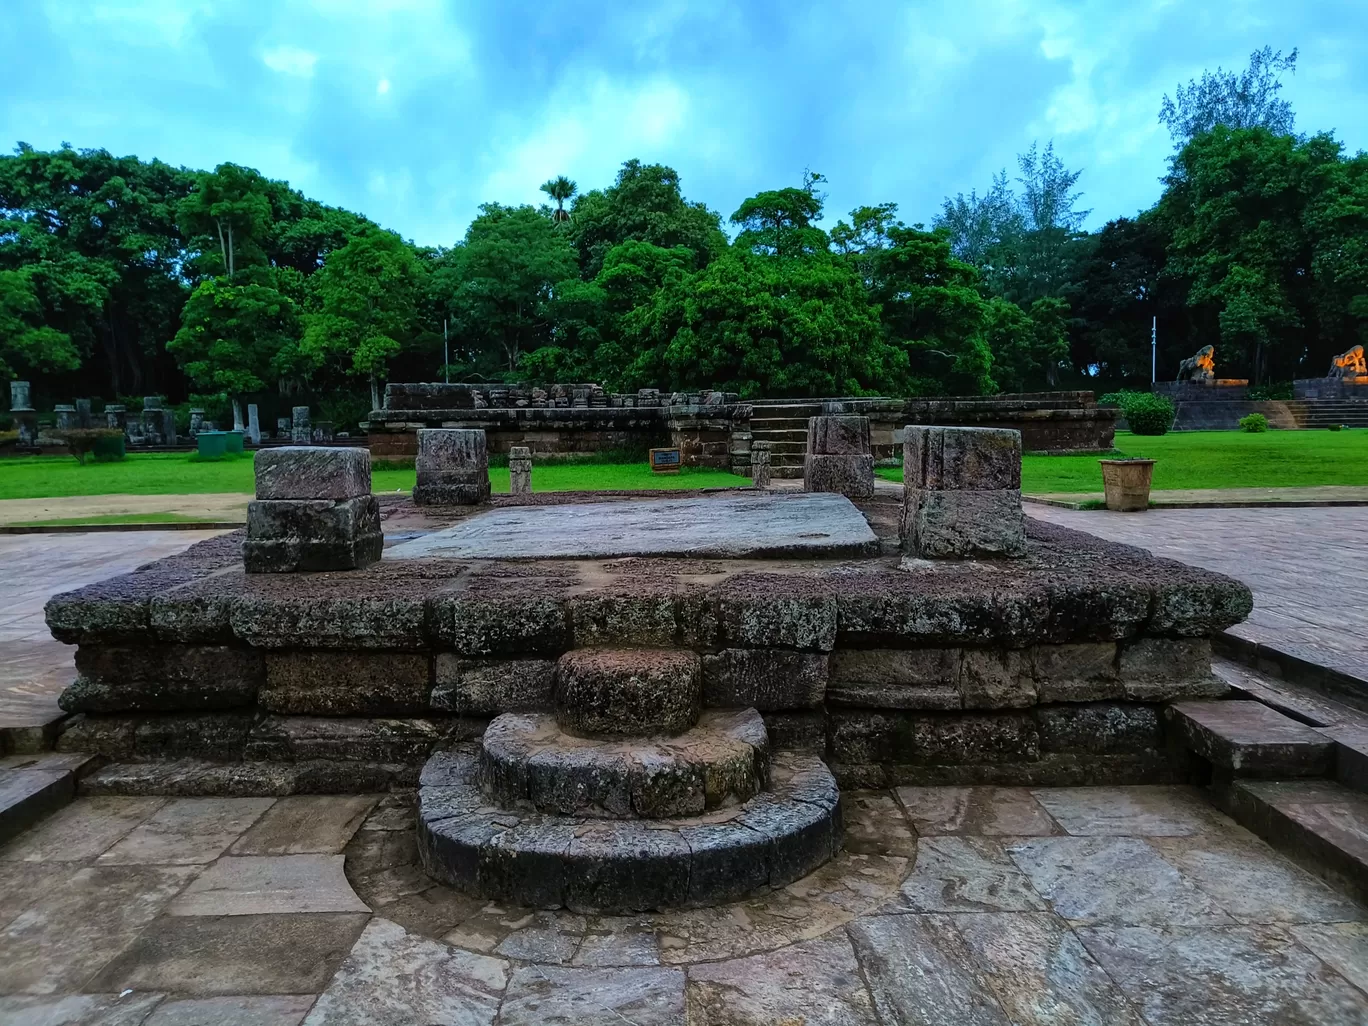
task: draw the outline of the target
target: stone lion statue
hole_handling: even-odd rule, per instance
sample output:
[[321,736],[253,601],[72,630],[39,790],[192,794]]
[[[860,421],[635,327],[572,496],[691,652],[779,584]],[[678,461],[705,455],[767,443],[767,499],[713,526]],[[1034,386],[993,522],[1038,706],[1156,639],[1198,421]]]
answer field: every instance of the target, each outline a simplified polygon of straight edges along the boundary
[[1343,353],[1333,358],[1331,367],[1327,374],[1328,378],[1339,379],[1358,376],[1368,375],[1368,365],[1365,361],[1364,346],[1356,345]]
[[1214,345],[1206,345],[1193,356],[1182,361],[1179,368],[1176,380],[1181,381],[1188,380],[1198,383],[1209,383],[1214,381]]

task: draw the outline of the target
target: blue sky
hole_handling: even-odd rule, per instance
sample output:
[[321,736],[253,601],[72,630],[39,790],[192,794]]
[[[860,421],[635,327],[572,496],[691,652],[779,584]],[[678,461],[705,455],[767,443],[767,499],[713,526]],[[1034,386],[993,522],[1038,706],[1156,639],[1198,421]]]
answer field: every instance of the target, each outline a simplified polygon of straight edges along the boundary
[[686,195],[728,215],[751,193],[798,182],[807,165],[828,176],[828,214],[841,215],[857,204],[896,201],[906,221],[930,221],[945,195],[984,185],[1034,140],[1052,140],[1067,165],[1085,169],[1079,184],[1094,225],[1151,205],[1171,144],[1156,117],[1162,95],[1209,66],[1243,67],[1249,52],[1265,44],[1301,50],[1298,73],[1285,87],[1303,131],[1329,129],[1352,150],[1368,148],[1368,2],[1361,0],[865,0],[847,3],[638,0],[632,3],[410,0],[0,0],[0,145],[100,147],[200,168],[231,160],[286,180],[319,200],[356,210],[424,245],[458,240],[481,201],[538,202],[538,184],[562,172],[585,188],[606,185],[627,157],[669,163],[681,173]]

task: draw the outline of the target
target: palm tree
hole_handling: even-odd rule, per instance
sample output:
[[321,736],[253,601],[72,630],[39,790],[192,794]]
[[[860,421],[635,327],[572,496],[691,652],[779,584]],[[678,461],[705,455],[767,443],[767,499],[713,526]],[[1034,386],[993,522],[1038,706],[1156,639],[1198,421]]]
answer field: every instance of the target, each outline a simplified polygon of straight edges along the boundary
[[577,194],[577,184],[563,175],[544,183],[539,189],[557,202],[557,207],[552,216],[555,222],[564,222],[569,220],[570,214],[564,208],[564,202],[571,199]]

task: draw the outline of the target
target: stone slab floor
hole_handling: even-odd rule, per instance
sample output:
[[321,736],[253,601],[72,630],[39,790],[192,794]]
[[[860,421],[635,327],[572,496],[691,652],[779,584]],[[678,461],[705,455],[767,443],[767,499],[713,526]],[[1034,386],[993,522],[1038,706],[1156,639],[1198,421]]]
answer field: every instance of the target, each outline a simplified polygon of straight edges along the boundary
[[722,908],[603,918],[489,905],[430,882],[416,866],[411,795],[264,799],[81,798],[0,849],[0,1023],[111,1026],[342,1024],[806,1024],[1111,1024],[1187,1026],[1234,1023],[1331,1025],[1368,1023],[1368,912],[1292,864],[1183,787],[1053,789],[921,788],[847,793],[848,851],[826,868],[776,894]]
[[211,531],[150,531],[0,536],[0,561],[5,567],[4,603],[0,610],[0,729],[35,727],[61,716],[55,699],[73,678],[73,648],[52,639],[43,617],[43,605],[54,594],[127,572],[142,564],[180,552],[196,542],[222,532]]
[[1252,616],[1229,631],[1236,636],[1273,647],[1360,678],[1368,678],[1368,605],[1362,598],[1368,591],[1368,507],[1149,510],[1139,514],[1083,511],[1033,505],[1026,507],[1029,516],[1148,549],[1159,555],[1228,574],[1244,582],[1255,594]]

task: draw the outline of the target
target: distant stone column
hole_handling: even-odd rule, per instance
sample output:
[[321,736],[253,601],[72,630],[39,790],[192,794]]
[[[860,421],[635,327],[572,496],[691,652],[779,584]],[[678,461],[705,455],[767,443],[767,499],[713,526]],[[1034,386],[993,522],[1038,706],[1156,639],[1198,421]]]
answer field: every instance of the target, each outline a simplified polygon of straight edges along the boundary
[[472,505],[487,500],[491,491],[488,474],[488,461],[485,431],[477,429],[418,429],[417,479],[413,494],[414,503],[421,505]]
[[804,490],[812,492],[833,492],[860,499],[872,498],[874,491],[873,458],[870,445],[870,419],[862,416],[818,416],[809,419],[808,448],[804,466]]
[[752,440],[751,445],[751,474],[753,486],[757,488],[768,489],[771,485],[771,442],[764,440]]
[[310,410],[308,406],[297,406],[292,408],[292,440],[295,445],[309,445],[312,440],[312,432],[310,420]]
[[126,419],[126,406],[122,404],[107,404],[105,408],[106,425],[108,429],[121,431],[127,434]]
[[17,444],[21,446],[28,447],[37,444],[37,415],[31,405],[31,390],[29,381],[10,381],[11,393],[10,411],[18,434]]
[[161,432],[164,444],[168,446],[175,446],[178,442],[177,428],[174,411],[170,409],[162,410],[162,419]]
[[287,439],[291,437],[292,431],[292,422],[291,418],[285,417],[277,417],[277,428],[276,437],[279,439]]
[[921,558],[997,558],[1022,556],[1026,551],[1024,517],[1021,505],[1021,433],[1009,429],[923,426],[907,426],[904,447],[904,501],[901,530],[903,552]]
[[205,411],[201,408],[192,408],[189,412],[189,434],[192,439],[196,438],[203,428]]
[[75,401],[76,421],[76,427],[86,429],[93,427],[92,418],[92,408],[91,399],[79,399]]
[[247,430],[247,436],[253,445],[259,445],[261,441],[261,432],[258,408],[257,404],[248,404],[247,409],[247,417],[248,421]]
[[31,389],[30,382],[26,381],[15,380],[10,382],[11,398],[10,408],[11,412],[18,412],[32,410],[31,401]]
[[256,499],[248,504],[247,537],[243,545],[244,564],[248,573],[358,570],[382,558],[383,539],[378,504],[371,492],[370,452],[361,448],[309,447],[284,446],[257,450],[255,457]]
[[532,468],[531,451],[529,447],[521,446],[510,447],[510,492],[515,495],[530,494],[532,490],[531,481]]
[[144,440],[149,445],[160,444],[162,424],[161,417],[162,412],[160,396],[146,396],[144,400],[143,410],[140,418]]
[[56,430],[60,431],[69,430],[77,427],[77,421],[76,406],[68,404],[59,404],[54,406],[55,422]]

